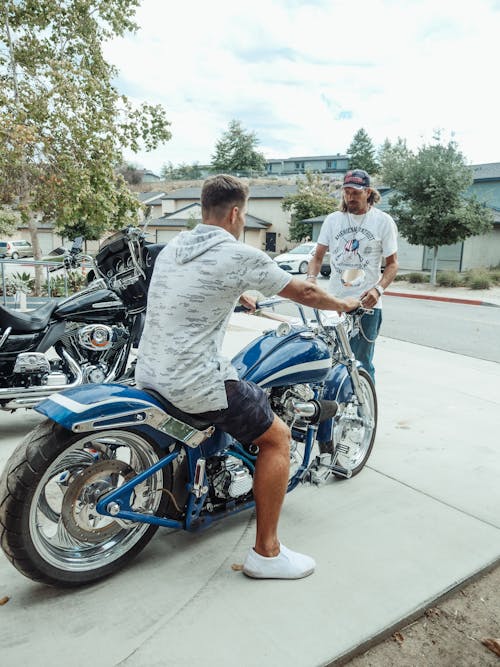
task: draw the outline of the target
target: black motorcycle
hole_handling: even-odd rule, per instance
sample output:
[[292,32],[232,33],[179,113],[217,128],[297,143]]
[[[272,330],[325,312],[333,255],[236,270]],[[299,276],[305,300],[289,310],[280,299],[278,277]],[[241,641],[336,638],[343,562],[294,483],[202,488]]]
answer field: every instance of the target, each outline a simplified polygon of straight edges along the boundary
[[19,312],[0,305],[0,409],[32,408],[52,393],[87,383],[107,383],[125,380],[134,374],[128,360],[132,345],[137,342],[141,334],[149,284],[155,259],[165,245],[148,243],[144,232],[134,227],[129,227],[107,238],[102,244],[94,261],[82,253],[82,238],[77,239],[64,257],[65,268],[75,268],[83,259],[94,264],[89,274],[93,278],[85,289],[65,299],[53,300],[30,312]]

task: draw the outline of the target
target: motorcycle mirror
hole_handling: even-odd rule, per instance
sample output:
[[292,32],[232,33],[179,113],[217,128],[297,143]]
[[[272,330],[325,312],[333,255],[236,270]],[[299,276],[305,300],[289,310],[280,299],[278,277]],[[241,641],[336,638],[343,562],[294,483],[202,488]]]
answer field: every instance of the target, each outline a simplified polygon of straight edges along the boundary
[[74,239],[72,247],[70,252],[73,254],[76,254],[80,252],[82,248],[83,244],[83,240],[84,240],[82,236],[79,236]]

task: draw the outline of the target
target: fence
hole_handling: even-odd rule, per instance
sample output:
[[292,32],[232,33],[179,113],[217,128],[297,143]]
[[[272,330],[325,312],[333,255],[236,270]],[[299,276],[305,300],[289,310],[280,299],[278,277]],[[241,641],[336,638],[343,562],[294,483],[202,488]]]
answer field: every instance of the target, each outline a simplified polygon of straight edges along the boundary
[[[43,266],[46,278],[47,294],[40,301],[45,301],[54,297],[53,274],[56,270],[58,276],[62,278],[57,291],[60,292],[61,285],[63,294],[59,293],[55,296],[69,296],[70,290],[68,271],[62,262],[47,261],[30,259],[26,260],[0,259],[0,286],[2,291],[3,305],[7,307],[8,295],[8,291],[15,291],[9,300],[9,307],[20,308],[25,308],[27,296],[30,290],[27,281],[19,279],[19,271],[24,273],[24,269],[28,269],[27,273],[33,278],[35,274],[35,266]],[[86,266],[82,263],[82,273],[85,274]]]

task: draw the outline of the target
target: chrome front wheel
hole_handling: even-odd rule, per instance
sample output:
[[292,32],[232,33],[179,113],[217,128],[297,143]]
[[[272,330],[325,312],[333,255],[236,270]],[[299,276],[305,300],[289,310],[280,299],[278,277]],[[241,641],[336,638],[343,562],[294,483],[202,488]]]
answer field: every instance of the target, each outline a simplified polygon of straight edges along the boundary
[[346,403],[334,427],[333,436],[333,450],[336,457],[336,465],[351,471],[351,476],[358,474],[366,463],[371,453],[375,439],[378,416],[378,409],[375,388],[371,376],[362,368],[358,369],[360,385],[364,400],[364,405],[360,406],[354,395],[350,402]]

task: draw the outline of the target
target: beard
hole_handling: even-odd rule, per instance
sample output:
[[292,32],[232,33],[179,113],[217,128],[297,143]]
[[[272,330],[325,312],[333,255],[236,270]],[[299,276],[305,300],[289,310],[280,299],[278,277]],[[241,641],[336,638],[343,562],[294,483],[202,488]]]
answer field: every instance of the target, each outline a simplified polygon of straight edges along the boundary
[[349,213],[356,214],[361,214],[366,212],[367,208],[360,202],[353,202],[351,203],[346,203],[346,206]]

